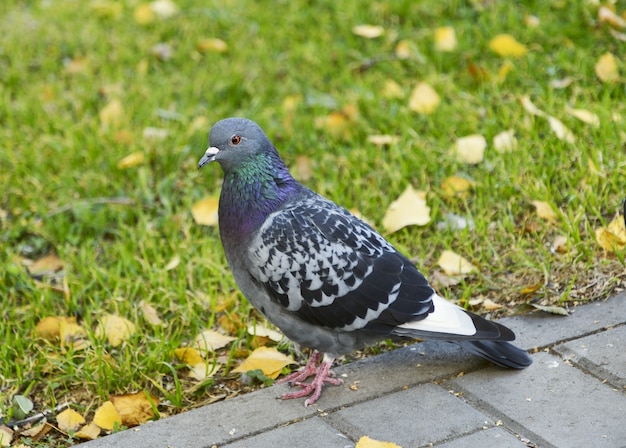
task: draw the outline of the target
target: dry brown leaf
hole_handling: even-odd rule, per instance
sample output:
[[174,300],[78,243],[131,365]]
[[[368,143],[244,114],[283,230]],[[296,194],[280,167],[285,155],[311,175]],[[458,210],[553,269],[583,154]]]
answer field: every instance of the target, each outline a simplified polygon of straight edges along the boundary
[[409,108],[413,111],[422,114],[430,114],[435,111],[441,101],[439,96],[435,90],[428,84],[424,82],[420,82],[412,91],[409,101]]
[[142,151],[138,151],[130,154],[121,159],[118,163],[117,166],[118,169],[125,169],[140,165],[144,163],[145,159],[144,153]]
[[50,275],[64,268],[64,263],[57,255],[53,254],[49,254],[41,258],[40,258],[27,266],[30,275],[35,276]]
[[215,197],[208,197],[196,202],[192,205],[191,212],[194,220],[198,225],[215,226],[218,224],[218,212],[219,200]]
[[547,306],[536,304],[532,304],[530,305],[541,311],[553,314],[568,316],[570,314],[569,313],[565,308],[557,306],[551,305]]
[[379,440],[372,439],[367,436],[362,436],[358,441],[355,448],[402,448],[401,446],[391,442],[377,441]]
[[108,314],[99,319],[99,323],[96,329],[96,335],[101,338],[106,336],[108,341],[111,346],[116,347],[120,345],[124,341],[130,338],[135,332],[135,325],[128,320],[118,315]]
[[118,128],[122,122],[124,111],[122,103],[119,99],[115,98],[111,100],[100,110],[99,115],[100,120],[102,129],[106,131],[111,128]]
[[458,160],[464,163],[471,164],[479,164],[484,158],[484,153],[487,146],[486,139],[481,135],[476,134],[459,138],[456,142],[455,149]]
[[115,408],[121,419],[122,424],[129,427],[133,427],[146,422],[154,417],[153,405],[155,408],[159,403],[159,398],[152,395],[144,391],[131,394],[119,395],[114,395],[110,396],[110,400]]
[[175,355],[178,360],[188,365],[192,366],[200,363],[204,364],[204,360],[197,350],[192,347],[183,347],[175,349]]
[[85,418],[80,414],[72,409],[67,409],[63,411],[56,416],[57,423],[60,430],[66,433],[77,430],[81,425],[85,423]]
[[205,38],[198,41],[196,45],[196,49],[201,53],[212,52],[219,53],[223,53],[228,51],[228,44],[221,39],[217,38]]
[[548,115],[533,104],[535,103],[533,103],[528,95],[525,95],[520,98],[520,101],[525,110],[532,115],[543,117],[547,116]]
[[549,203],[545,201],[533,200],[532,203],[535,206],[537,215],[538,217],[550,222],[554,221],[558,218],[557,214]]
[[224,347],[237,338],[225,335],[213,330],[205,330],[196,336],[191,346],[201,351],[206,353],[214,351]]
[[395,232],[406,226],[413,225],[418,225],[422,226],[430,223],[430,208],[426,204],[426,193],[421,191],[414,190],[409,184],[405,190],[398,199],[391,203],[383,219],[382,224],[385,230],[389,233]]
[[468,274],[477,271],[477,269],[473,264],[463,257],[450,250],[444,250],[437,263],[447,275],[457,275]]
[[158,313],[152,305],[147,302],[142,300],[140,303],[140,308],[144,317],[151,325],[158,326],[163,326],[164,324],[158,315]]
[[491,39],[489,43],[489,48],[500,56],[504,57],[508,56],[515,57],[523,57],[528,51],[526,46],[520,43],[512,36],[508,34],[500,34]]
[[565,78],[553,80],[550,84],[554,89],[563,89],[567,87],[573,83],[574,79],[570,77],[565,77]]
[[367,141],[375,145],[380,146],[391,145],[395,144],[399,142],[400,138],[399,136],[391,135],[371,135],[367,137]]
[[121,425],[122,421],[121,417],[115,407],[111,401],[105,401],[95,412],[93,422],[99,427],[106,430],[113,430],[116,425]]
[[612,53],[608,52],[600,57],[595,66],[595,72],[598,77],[602,82],[607,83],[613,83],[619,81],[619,76],[616,58]]
[[515,130],[509,129],[510,130],[503,131],[494,136],[493,141],[493,145],[495,150],[499,153],[504,153],[514,151],[517,147],[517,140],[515,136]]
[[435,49],[438,51],[446,52],[450,52],[455,50],[457,46],[457,41],[454,28],[449,26],[444,27],[439,27],[435,29],[434,35]]
[[13,439],[13,437],[14,431],[8,427],[4,425],[0,425],[0,447],[6,447],[10,446]]
[[566,112],[583,122],[591,125],[595,127],[600,127],[600,121],[598,115],[594,113],[584,109],[571,108],[567,107]]
[[376,38],[382,36],[384,33],[384,28],[381,26],[372,25],[366,24],[361,25],[357,25],[352,28],[352,32],[356,35],[362,37],[370,39]]
[[81,428],[74,434],[77,438],[85,440],[93,440],[97,438],[100,434],[101,430],[97,425],[93,423],[89,423]]
[[291,358],[285,355],[274,348],[266,347],[259,347],[252,352],[238,367],[232,371],[236,373],[244,373],[253,370],[261,370],[266,377],[274,379],[278,377],[284,367],[291,364],[295,364],[295,361]]
[[566,236],[562,235],[557,235],[554,239],[552,243],[552,251],[557,252],[563,254],[568,252],[567,248],[567,244],[568,240]]
[[469,192],[476,184],[475,182],[462,177],[454,176],[450,176],[442,181],[441,188],[445,196],[450,197],[467,197]]

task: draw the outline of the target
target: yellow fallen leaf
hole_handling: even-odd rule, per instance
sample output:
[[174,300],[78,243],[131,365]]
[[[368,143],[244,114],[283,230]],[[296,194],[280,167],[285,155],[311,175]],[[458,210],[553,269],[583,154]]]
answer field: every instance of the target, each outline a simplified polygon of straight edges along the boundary
[[392,233],[406,226],[413,225],[418,225],[422,226],[430,223],[430,209],[426,204],[426,193],[421,191],[414,190],[412,186],[408,185],[404,192],[400,196],[397,200],[393,201],[388,208],[383,219],[382,224],[384,228],[388,233]]
[[169,271],[174,269],[179,266],[181,259],[179,255],[176,255],[172,257],[172,258],[167,264],[164,269],[166,270],[164,271]]
[[583,109],[572,108],[566,107],[566,112],[583,122],[591,125],[595,127],[600,127],[600,121],[598,115],[594,113],[587,110]]
[[481,162],[484,158],[484,153],[487,146],[486,139],[481,135],[477,134],[459,138],[456,143],[455,148],[458,160],[468,164],[476,164]]
[[491,39],[489,43],[489,48],[500,56],[504,57],[508,56],[515,57],[523,57],[528,51],[526,46],[520,43],[512,36],[508,34],[500,34]]
[[153,22],[155,20],[156,16],[149,3],[143,3],[138,5],[137,5],[133,12],[133,16],[136,22],[141,25],[146,25]]
[[439,51],[446,52],[454,51],[457,46],[457,41],[454,28],[449,26],[444,27],[440,27],[435,29],[434,38],[435,45],[435,49]]
[[150,304],[143,300],[140,303],[140,308],[144,317],[151,325],[158,326],[163,326],[164,324],[160,318],[156,309]]
[[437,263],[447,275],[451,275],[468,274],[477,271],[477,269],[470,261],[450,250],[444,250],[442,253]]
[[189,373],[189,377],[190,377],[198,381],[203,381],[208,378],[212,377],[218,372],[222,365],[220,363],[210,362],[204,362],[195,364],[190,367]]
[[379,37],[384,34],[384,28],[381,26],[372,25],[366,24],[361,25],[357,25],[352,28],[352,32],[356,35],[362,37],[371,39]]
[[67,409],[63,411],[56,416],[57,423],[60,430],[66,433],[77,430],[81,425],[85,423],[84,417],[80,414],[72,409]]
[[262,324],[257,323],[248,325],[247,330],[249,334],[253,336],[266,337],[275,342],[280,342],[284,337],[282,333],[266,326]]
[[395,53],[397,58],[400,59],[409,59],[412,55],[411,43],[407,40],[400,40],[397,44],[395,48]]
[[101,0],[98,0],[91,3],[91,8],[95,15],[102,18],[113,19],[118,19],[122,16],[123,12],[123,7],[122,2]]
[[554,239],[552,243],[552,250],[558,253],[559,253],[563,254],[568,252],[567,244],[568,240],[566,236],[562,235],[557,235]]
[[284,367],[291,364],[295,364],[295,361],[291,358],[285,355],[274,348],[266,347],[259,347],[252,352],[237,368],[233,369],[233,372],[238,373],[244,373],[253,370],[261,370],[266,377],[274,379],[278,377]]
[[520,98],[520,101],[525,110],[529,113],[536,116],[545,117],[547,114],[537,107],[533,103],[528,95],[525,95]]
[[625,19],[617,14],[609,8],[605,6],[601,6],[598,11],[598,19],[600,22],[604,22],[615,28],[626,28],[626,19]]
[[497,309],[502,308],[502,305],[496,303],[490,299],[486,298],[481,304],[483,308],[489,311],[492,311]]
[[493,141],[493,145],[495,150],[499,153],[504,153],[514,151],[517,147],[517,140],[515,136],[515,130],[509,129],[510,130],[503,131],[494,136]]
[[554,117],[549,115],[546,117],[552,130],[560,140],[565,141],[569,143],[575,143],[576,140],[574,135],[561,121]]
[[439,96],[435,90],[428,84],[424,82],[420,82],[412,91],[409,101],[409,108],[413,111],[422,114],[429,114],[433,113],[441,101]]
[[61,322],[64,321],[67,323],[76,323],[76,319],[72,317],[49,316],[41,319],[37,324],[35,330],[38,335],[44,339],[53,340],[60,337],[60,332]]
[[105,131],[111,128],[115,128],[119,127],[122,121],[124,113],[122,102],[116,98],[111,100],[100,110],[99,115],[100,120],[102,129]]
[[50,254],[38,259],[26,267],[31,275],[34,276],[50,275],[54,273],[63,269],[64,265],[63,261],[55,254]]
[[502,65],[499,69],[497,75],[497,79],[499,83],[503,83],[505,81],[508,74],[514,67],[514,66],[511,62],[507,60]]
[[[29,428],[24,430],[20,430],[20,437],[28,437],[33,438],[39,436],[39,434],[43,432],[40,437],[46,434],[49,428],[49,423],[43,423],[37,424]],[[15,446],[15,448],[30,448],[22,444]]]
[[549,203],[545,201],[533,200],[532,203],[535,206],[537,215],[538,217],[550,222],[555,221],[558,217],[558,216]]
[[400,138],[399,136],[391,135],[370,135],[367,137],[367,141],[375,145],[380,146],[390,145],[395,144],[399,142]]
[[159,403],[159,398],[152,395],[144,391],[140,391],[132,394],[118,395],[111,395],[110,400],[121,419],[121,423],[125,426],[132,427],[146,422],[154,417],[153,405],[155,408]]
[[533,15],[526,15],[524,18],[524,24],[530,28],[535,28],[539,26],[540,24],[540,20],[537,16]]
[[196,49],[201,53],[212,52],[219,53],[223,53],[228,51],[228,44],[221,39],[217,38],[206,38],[200,40],[196,45]]
[[0,447],[8,447],[10,446],[13,439],[13,437],[14,431],[7,426],[3,425],[0,425]]
[[111,401],[105,401],[95,412],[93,423],[94,423],[101,428],[107,430],[113,430],[116,425],[121,425],[122,421],[120,415]]
[[117,169],[125,169],[139,165],[143,164],[145,159],[144,154],[141,150],[137,152],[134,152],[126,156],[119,161],[117,165]]
[[379,440],[372,439],[367,436],[362,436],[358,441],[355,448],[402,448],[401,446],[391,442],[377,441]]
[[151,8],[156,15],[161,19],[167,19],[172,17],[179,13],[179,7],[171,0],[155,0],[150,3]]
[[224,347],[237,338],[225,335],[213,330],[205,330],[196,336],[191,346],[195,348],[206,353],[214,351]]
[[191,366],[202,363],[204,363],[204,359],[202,357],[196,349],[192,347],[183,347],[175,349],[175,355],[181,362]]
[[75,323],[64,320],[60,321],[59,332],[60,344],[62,348],[69,347],[75,350],[81,350],[89,346],[90,342],[87,338],[87,334],[83,327]]
[[207,197],[192,204],[191,212],[194,220],[198,225],[215,226],[218,224],[218,210],[219,202],[217,197]]
[[475,182],[465,178],[456,176],[448,176],[442,183],[441,188],[445,196],[450,197],[467,197],[467,193],[475,186]]
[[117,347],[124,341],[130,338],[135,332],[135,325],[128,320],[118,315],[109,314],[102,316],[96,329],[96,335],[99,337],[106,337],[108,341],[113,347]]
[[404,92],[401,86],[395,81],[391,79],[385,81],[384,86],[382,90],[382,95],[386,98],[393,99],[404,98]]
[[598,77],[602,82],[607,83],[613,83],[619,81],[619,76],[617,64],[616,59],[612,53],[608,52],[600,57],[597,62],[595,66],[595,72]]
[[97,425],[93,423],[89,423],[81,428],[74,434],[77,438],[85,440],[93,440],[97,438],[100,434],[101,430]]
[[618,250],[623,250],[626,246],[626,230],[623,216],[616,216],[610,224],[606,227],[595,228],[596,240],[602,248],[609,252],[614,252]]
[[351,124],[348,118],[344,113],[335,111],[324,117],[319,117],[315,119],[315,124],[316,128],[320,128],[325,130],[330,134],[336,138],[348,138],[351,134]]

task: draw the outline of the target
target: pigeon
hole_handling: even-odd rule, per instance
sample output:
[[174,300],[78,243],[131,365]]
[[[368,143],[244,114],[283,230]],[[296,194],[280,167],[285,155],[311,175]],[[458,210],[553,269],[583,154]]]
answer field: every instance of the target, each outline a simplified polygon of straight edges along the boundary
[[212,162],[220,164],[224,174],[218,209],[220,237],[230,269],[239,288],[251,304],[291,340],[313,352],[303,369],[279,381],[299,388],[282,396],[283,399],[306,397],[305,406],[316,403],[325,384],[341,384],[330,369],[336,358],[389,338],[435,339],[454,342],[499,366],[522,370],[533,362],[526,352],[509,343],[516,337],[509,328],[471,313],[439,296],[412,262],[369,225],[332,201],[311,190],[292,177],[276,149],[256,122],[243,118],[228,118],[217,122],[209,132],[209,147],[198,163],[198,169]]

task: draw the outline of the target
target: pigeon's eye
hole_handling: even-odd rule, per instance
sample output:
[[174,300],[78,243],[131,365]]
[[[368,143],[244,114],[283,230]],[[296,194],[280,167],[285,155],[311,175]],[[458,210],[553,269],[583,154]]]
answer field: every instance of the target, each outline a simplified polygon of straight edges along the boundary
[[241,142],[242,138],[238,135],[236,134],[231,137],[230,141],[232,145],[237,145]]

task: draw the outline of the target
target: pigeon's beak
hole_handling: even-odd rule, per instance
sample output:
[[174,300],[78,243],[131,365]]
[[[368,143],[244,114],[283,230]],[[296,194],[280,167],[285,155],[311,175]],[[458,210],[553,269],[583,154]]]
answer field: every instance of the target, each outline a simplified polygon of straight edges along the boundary
[[216,155],[219,153],[219,149],[216,147],[209,147],[206,151],[204,155],[200,160],[198,164],[198,169],[202,168],[205,165],[215,160]]

